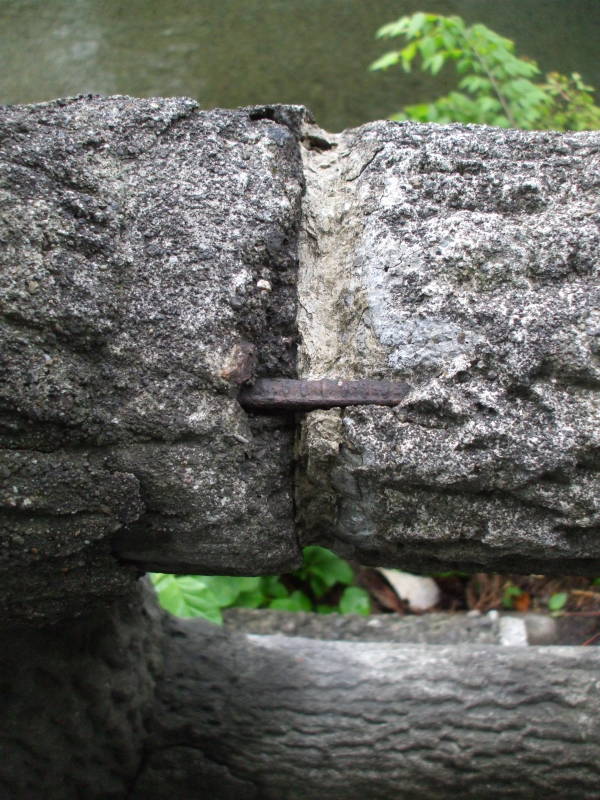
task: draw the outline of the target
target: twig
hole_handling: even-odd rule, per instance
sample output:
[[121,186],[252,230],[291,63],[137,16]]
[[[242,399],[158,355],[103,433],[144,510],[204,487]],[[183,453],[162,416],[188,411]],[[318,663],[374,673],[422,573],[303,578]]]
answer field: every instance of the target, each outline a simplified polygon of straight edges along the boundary
[[560,616],[576,616],[591,617],[600,616],[600,611],[594,611],[592,612],[563,612]]
[[475,47],[470,46],[475,55],[488,77],[500,102],[509,121],[513,127],[518,127],[514,117],[502,94],[492,73],[488,68],[485,62]]
[[600,637],[600,632],[598,632],[584,642],[583,642],[581,646],[587,646],[591,644],[592,642]]

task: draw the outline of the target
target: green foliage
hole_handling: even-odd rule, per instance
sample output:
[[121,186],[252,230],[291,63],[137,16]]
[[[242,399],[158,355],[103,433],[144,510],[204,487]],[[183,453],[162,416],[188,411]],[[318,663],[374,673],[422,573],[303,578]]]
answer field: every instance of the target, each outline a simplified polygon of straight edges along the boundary
[[600,129],[600,108],[594,102],[593,96],[594,88],[583,83],[580,74],[575,72],[569,77],[556,72],[546,74],[546,83],[541,86],[553,100],[546,111],[546,117],[542,116],[540,127],[545,129],[570,130],[593,130]]
[[340,600],[339,607],[340,612],[346,614],[357,614],[368,615],[370,612],[370,600],[368,594],[362,588],[355,586],[349,586],[344,589]]
[[307,581],[312,591],[316,597],[320,597],[337,583],[348,585],[354,581],[354,573],[349,564],[327,549],[317,546],[311,546],[304,549],[304,565],[295,573],[302,581]]
[[410,119],[423,122],[447,123],[451,122],[480,123],[503,127],[531,129],[583,130],[600,128],[600,108],[594,104],[592,87],[585,85],[577,72],[568,77],[555,72],[547,74],[545,83],[537,83],[532,80],[541,74],[538,66],[533,60],[515,56],[515,44],[481,24],[466,26],[462,18],[419,12],[383,26],[377,33],[378,38],[404,37],[407,43],[402,49],[387,52],[370,66],[370,70],[383,70],[399,64],[405,72],[410,72],[415,61],[420,58],[422,70],[436,76],[447,63],[453,63],[460,78],[457,90],[432,102],[408,106],[391,118],[399,120]]
[[215,622],[220,622],[221,618],[218,609],[218,604],[212,593],[200,579],[194,576],[177,576],[169,574],[154,574],[150,576],[154,583],[161,605],[167,610],[178,617],[189,617],[202,616]]
[[288,611],[312,611],[313,609],[311,601],[308,596],[299,590],[295,590],[290,594],[285,597],[274,599],[269,605],[270,608]]
[[[236,606],[256,608],[261,606],[268,594],[279,591],[276,585],[268,583],[272,578],[203,576],[151,573],[150,577],[154,584],[161,606],[178,617],[203,617],[213,622],[222,623],[221,608]],[[286,594],[285,588],[281,585],[282,593]]]
[[548,609],[554,612],[558,611],[564,608],[568,600],[568,592],[559,592],[551,595],[551,596],[548,602]]
[[[353,584],[355,575],[349,564],[327,549],[316,546],[304,547],[304,565],[290,576],[289,584],[293,586],[297,584],[307,589],[308,593],[299,588],[287,588],[280,578],[275,576],[259,577],[245,577],[177,575],[154,573],[150,574],[162,607],[179,617],[203,617],[215,623],[222,623],[221,609],[231,607],[268,608],[290,611],[306,611],[370,614],[370,600],[367,592]],[[318,602],[325,596],[343,587],[337,605]]]
[[507,609],[512,609],[514,605],[514,600],[523,594],[523,589],[513,585],[509,585],[505,587],[502,598],[502,606]]

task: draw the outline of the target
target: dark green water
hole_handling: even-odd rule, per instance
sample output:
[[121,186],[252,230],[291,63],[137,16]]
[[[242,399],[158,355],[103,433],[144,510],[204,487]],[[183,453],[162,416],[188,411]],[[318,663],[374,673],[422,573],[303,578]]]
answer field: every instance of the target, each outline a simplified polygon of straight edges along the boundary
[[446,89],[417,74],[406,77],[402,72],[368,73],[367,65],[391,45],[373,40],[379,25],[416,10],[458,14],[470,22],[481,21],[517,42],[518,52],[535,58],[543,69],[578,71],[595,86],[600,86],[600,0],[329,0],[84,0],[0,0],[0,103],[23,103],[88,92],[139,95],[187,95],[198,99],[203,107],[226,107],[265,102],[305,103],[313,110],[320,124],[332,131],[388,115],[406,103],[434,97]]

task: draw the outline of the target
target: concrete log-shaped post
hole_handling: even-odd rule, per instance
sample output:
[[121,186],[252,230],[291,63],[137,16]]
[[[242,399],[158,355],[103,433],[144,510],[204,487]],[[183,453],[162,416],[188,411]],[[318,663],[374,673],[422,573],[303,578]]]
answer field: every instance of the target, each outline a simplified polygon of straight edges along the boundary
[[293,518],[292,456],[293,420],[250,417],[236,401],[241,382],[259,374],[295,377],[297,244],[303,176],[297,138],[289,127],[304,112],[288,108],[289,126],[266,118],[274,112],[255,110],[200,112],[193,101],[90,97],[2,110],[0,168],[2,191],[0,290],[0,498],[2,605],[4,617],[50,619],[75,613],[93,599],[126,593],[138,570],[231,574],[279,573],[300,563]]
[[[516,132],[478,127],[376,123],[336,136],[318,130],[301,107],[199,111],[194,101],[87,97],[0,110],[0,549],[3,717],[0,734],[0,795],[33,799],[161,797],[175,788],[180,798],[381,797],[445,797],[456,788],[471,797],[595,796],[599,758],[596,651],[449,646],[416,648],[235,636],[195,623],[167,623],[135,581],[144,570],[241,574],[274,574],[298,565],[301,543],[320,542],[366,563],[427,569],[452,566],[597,574],[600,568],[599,469],[598,165],[599,135]],[[245,405],[240,388],[256,379],[317,380],[308,408]],[[380,380],[395,404],[312,407],[333,379],[342,400]]]
[[322,543],[361,562],[430,571],[455,567],[470,570],[599,574],[600,566],[600,185],[600,135],[596,132],[569,134],[515,131],[473,126],[377,122],[328,138],[329,149],[304,151],[307,187],[300,249],[299,298],[299,373],[302,378],[378,379],[409,383],[413,390],[394,407],[354,407],[310,412],[302,425],[296,499],[303,541]]
[[403,643],[320,641],[282,636],[231,635],[201,621],[176,621],[166,650],[167,674],[158,691],[155,724],[146,745],[146,758],[133,786],[132,800],[159,800],[171,791],[188,800],[199,796],[217,800],[318,800],[324,796],[336,800],[407,800],[490,797],[535,800],[551,797],[572,800],[597,796],[600,719],[598,712],[598,651],[592,648],[419,645]]

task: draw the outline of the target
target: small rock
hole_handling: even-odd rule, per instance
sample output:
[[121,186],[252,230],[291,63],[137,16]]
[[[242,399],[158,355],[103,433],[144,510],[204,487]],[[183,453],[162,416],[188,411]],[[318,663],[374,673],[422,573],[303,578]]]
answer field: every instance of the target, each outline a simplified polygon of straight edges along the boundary
[[523,617],[505,616],[500,617],[500,643],[504,646],[528,646],[528,640],[527,631]]
[[376,568],[386,579],[400,598],[408,603],[410,608],[414,611],[424,611],[436,605],[440,598],[440,590],[435,581],[429,577],[415,575],[398,570],[392,569]]
[[524,618],[529,645],[546,645],[558,643],[558,628],[555,619],[547,615],[541,614],[527,614]]

